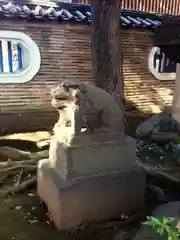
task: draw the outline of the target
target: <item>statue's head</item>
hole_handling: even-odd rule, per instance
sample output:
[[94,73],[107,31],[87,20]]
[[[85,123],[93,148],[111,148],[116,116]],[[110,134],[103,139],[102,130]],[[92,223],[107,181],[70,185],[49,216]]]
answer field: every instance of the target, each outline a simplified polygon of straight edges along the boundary
[[80,104],[80,96],[81,94],[80,85],[76,83],[69,82],[64,82],[59,84],[51,90],[52,101],[51,102],[52,106],[59,110],[62,110],[73,104],[78,105]]

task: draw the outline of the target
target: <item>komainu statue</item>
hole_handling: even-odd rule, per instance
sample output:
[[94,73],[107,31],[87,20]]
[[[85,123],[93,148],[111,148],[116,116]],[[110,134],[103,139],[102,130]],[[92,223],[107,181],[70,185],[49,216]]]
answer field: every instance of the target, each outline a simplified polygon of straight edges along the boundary
[[[76,82],[72,83],[64,82],[63,84],[59,85],[52,90],[52,106],[58,109],[61,116],[62,106],[64,103],[64,97],[70,106],[70,102],[73,101],[77,108],[75,116],[76,117],[75,122],[82,126],[83,122],[87,124],[88,130],[93,131],[103,132],[110,131],[118,131],[121,136],[124,132],[124,123],[122,111],[118,104],[115,100],[111,95],[100,88],[85,84]],[[60,118],[58,124],[59,125],[61,121],[61,117]]]
[[[123,113],[118,104],[113,97],[100,88],[76,81],[66,81],[53,88],[51,92],[52,100],[52,105],[59,113],[59,118],[54,127],[54,135],[51,140],[49,152],[49,159],[43,159],[39,161],[37,177],[38,181],[38,193],[41,198],[47,205],[50,213],[56,225],[60,229],[66,229],[79,224],[84,221],[103,220],[119,216],[120,213],[129,214],[144,206],[145,180],[145,172],[136,165],[136,150],[135,141],[124,134],[124,126]],[[134,200],[129,202],[130,197]]]

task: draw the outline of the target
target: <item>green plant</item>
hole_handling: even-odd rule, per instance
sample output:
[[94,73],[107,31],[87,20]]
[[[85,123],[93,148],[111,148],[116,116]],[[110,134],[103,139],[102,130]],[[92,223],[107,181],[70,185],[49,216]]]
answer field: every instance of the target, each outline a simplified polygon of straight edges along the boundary
[[169,240],[178,240],[180,237],[180,229],[179,224],[177,220],[173,218],[164,217],[161,219],[156,218],[152,217],[147,217],[147,221],[142,224],[144,224],[149,226],[156,230],[157,233],[162,236],[167,237],[166,239]]

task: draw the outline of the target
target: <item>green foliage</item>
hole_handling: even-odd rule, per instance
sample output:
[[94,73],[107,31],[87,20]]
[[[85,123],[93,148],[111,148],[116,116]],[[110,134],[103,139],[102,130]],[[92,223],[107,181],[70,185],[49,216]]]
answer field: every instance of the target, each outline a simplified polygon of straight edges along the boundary
[[176,240],[180,239],[180,227],[178,226],[178,222],[177,220],[173,218],[163,217],[162,219],[158,219],[153,217],[147,217],[147,221],[142,224],[147,225],[151,227],[156,230],[156,234],[157,232],[160,236],[164,236],[168,237],[165,239],[170,240]]

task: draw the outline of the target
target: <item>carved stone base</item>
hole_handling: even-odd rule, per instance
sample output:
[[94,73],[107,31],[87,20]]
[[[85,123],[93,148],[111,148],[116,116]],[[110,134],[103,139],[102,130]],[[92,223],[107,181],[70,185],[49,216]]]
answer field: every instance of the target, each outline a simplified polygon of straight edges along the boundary
[[123,140],[111,134],[109,137],[100,135],[88,137],[87,136],[75,139],[70,147],[66,150],[67,156],[63,160],[67,163],[59,165],[65,168],[60,170],[52,168],[49,159],[40,160],[38,165],[37,182],[38,194],[42,200],[46,203],[50,213],[58,229],[65,229],[78,225],[84,221],[100,221],[109,219],[119,217],[121,213],[128,214],[144,207],[144,202],[146,183],[146,179],[145,172],[136,165],[135,148],[135,143],[133,139],[127,137]]
[[68,150],[69,160],[69,174],[67,175],[68,179],[72,179],[80,177],[89,176],[96,174],[102,174],[108,172],[116,171],[134,166],[136,166],[135,155],[136,157],[136,142],[131,138],[127,136],[122,138],[122,136],[118,133],[107,133],[103,134],[97,134],[89,135],[77,138],[74,139],[71,146]]
[[123,138],[119,132],[108,132],[110,133],[92,134],[83,134],[79,136],[74,137],[71,142],[71,146],[65,146],[62,144],[57,143],[56,148],[56,152],[62,153],[60,158],[56,162],[55,166],[55,170],[63,179],[70,180],[75,179],[81,177],[85,177],[90,176],[96,174],[102,174],[108,172],[116,171],[134,166],[136,166],[136,144],[135,140],[127,136]]
[[38,193],[42,199],[46,204],[54,222],[57,228],[61,230],[76,226],[85,221],[96,221],[107,220],[120,217],[120,213],[129,214],[144,207],[145,183],[145,176],[141,169],[135,169],[122,170],[115,174],[107,174],[86,178],[82,178],[75,181],[74,183],[66,182],[61,179],[57,179],[51,168],[43,172],[43,178],[38,177]]

